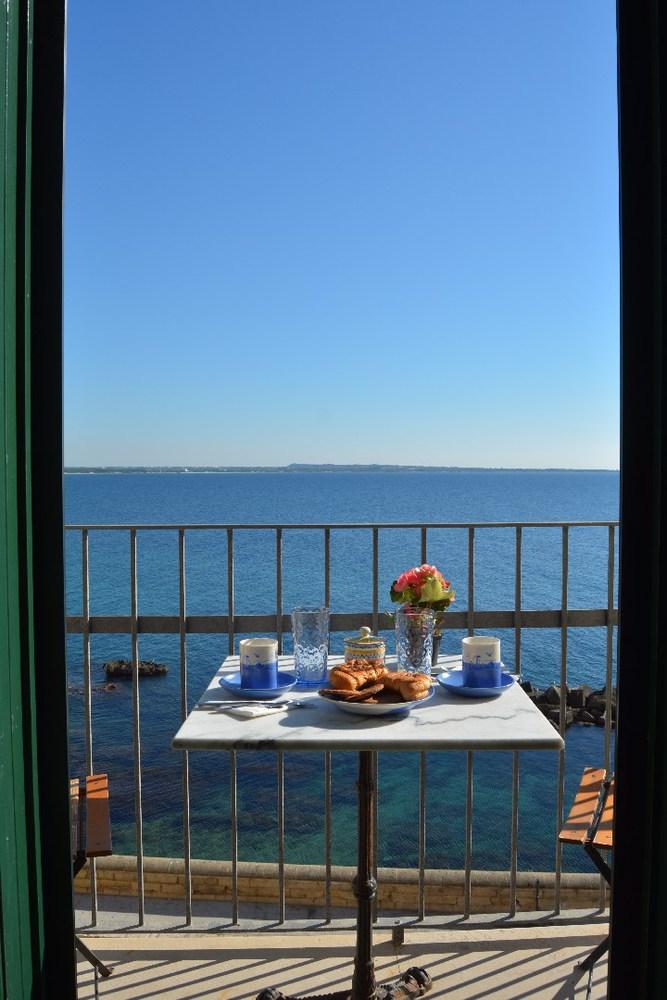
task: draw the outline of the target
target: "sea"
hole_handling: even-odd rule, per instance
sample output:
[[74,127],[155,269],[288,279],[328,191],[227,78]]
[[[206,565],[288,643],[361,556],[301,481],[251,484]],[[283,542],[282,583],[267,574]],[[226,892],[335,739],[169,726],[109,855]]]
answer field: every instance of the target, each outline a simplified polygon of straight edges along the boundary
[[[138,532],[138,614],[178,614],[178,535],[169,524],[319,524],[606,521],[618,518],[619,475],[613,471],[558,471],[452,470],[448,471],[165,473],[94,473],[65,475],[65,519],[67,525],[160,524],[165,530]],[[180,721],[178,636],[141,635],[140,656],[167,664],[167,675],[140,681],[140,710],[144,851],[147,856],[183,857],[183,755],[170,747]],[[93,693],[93,767],[110,775],[114,853],[136,853],[131,683],[118,681],[114,691],[104,691],[106,660],[131,657],[130,636],[94,635],[91,644]],[[419,755],[387,752],[379,757],[378,826],[379,865],[412,868],[418,862]],[[466,781],[466,754],[426,754],[426,866],[459,869],[464,865]],[[510,865],[512,754],[496,752],[474,754],[472,868],[505,871]],[[557,753],[520,754],[518,869],[549,872],[555,865]],[[322,754],[285,755],[285,862],[324,863],[324,771]],[[231,842],[229,759],[225,753],[189,754],[191,857],[228,860]],[[240,753],[238,777],[239,859],[270,862],[278,859],[277,765],[274,753]],[[189,615],[227,613],[227,533],[200,529],[186,534],[186,596]],[[276,612],[275,534],[267,529],[235,532],[235,605],[237,614]],[[365,611],[372,606],[372,542],[369,528],[331,532],[331,611]],[[129,614],[131,600],[129,534],[102,530],[90,533],[90,614]],[[475,610],[513,609],[515,589],[514,530],[500,527],[475,531]],[[534,527],[522,532],[522,609],[558,609],[562,598],[561,529]],[[568,607],[607,607],[608,529],[578,526],[569,532]],[[324,601],[323,531],[296,529],[283,533],[283,610]],[[337,752],[332,763],[333,814],[332,863],[355,864],[356,755]],[[568,682],[599,688],[605,683],[606,628],[568,629]],[[466,610],[468,534],[464,528],[430,529],[427,554],[458,591],[454,608]],[[391,610],[389,587],[398,573],[421,561],[419,529],[381,530],[379,556],[380,610]],[[522,633],[522,676],[542,687],[559,680],[562,637],[558,629],[527,629]],[[85,772],[82,638],[68,636],[70,765],[73,775]],[[187,661],[189,704],[193,705],[228,652],[226,635],[188,636]],[[583,766],[604,761],[604,729],[574,725],[566,733],[566,803],[571,799]],[[82,559],[80,533],[66,532],[67,614],[82,613]],[[515,660],[514,630],[499,630],[504,661],[511,670]],[[582,851],[564,850],[564,870],[590,870]],[[463,631],[446,630],[441,652],[460,653]],[[342,650],[342,635],[334,635],[331,649]]]

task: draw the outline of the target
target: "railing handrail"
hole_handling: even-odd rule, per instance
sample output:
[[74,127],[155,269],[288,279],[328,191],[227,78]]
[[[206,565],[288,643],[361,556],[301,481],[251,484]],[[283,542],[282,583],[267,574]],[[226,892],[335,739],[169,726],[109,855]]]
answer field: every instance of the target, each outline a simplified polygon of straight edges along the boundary
[[619,527],[619,520],[564,521],[515,521],[399,522],[334,522],[294,523],[290,522],[258,523],[241,522],[237,523],[133,523],[91,524],[79,523],[65,524],[65,531],[128,530],[259,530],[308,530],[339,529],[350,530],[373,529],[422,529],[513,528],[538,528]]

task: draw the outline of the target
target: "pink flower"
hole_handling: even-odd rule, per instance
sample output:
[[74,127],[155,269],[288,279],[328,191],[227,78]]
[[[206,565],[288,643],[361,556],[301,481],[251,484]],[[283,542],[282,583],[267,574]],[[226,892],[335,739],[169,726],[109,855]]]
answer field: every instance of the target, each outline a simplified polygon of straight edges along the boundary
[[448,607],[455,598],[455,593],[451,588],[451,584],[435,566],[425,563],[402,572],[392,585],[390,592],[391,599],[395,602],[408,602],[408,604],[423,604],[430,607],[441,605],[438,611]]

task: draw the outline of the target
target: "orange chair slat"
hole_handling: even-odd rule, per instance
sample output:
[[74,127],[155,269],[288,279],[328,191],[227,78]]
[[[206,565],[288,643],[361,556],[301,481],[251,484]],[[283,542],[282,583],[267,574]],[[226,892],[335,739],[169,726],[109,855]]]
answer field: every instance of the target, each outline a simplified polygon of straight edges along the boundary
[[86,776],[86,857],[95,857],[108,855],[112,854],[111,842],[108,777],[105,773]]
[[569,815],[559,834],[559,840],[564,843],[583,844],[586,840],[587,833],[593,818],[598,801],[600,792],[605,776],[605,770],[600,768],[586,768],[584,772]]
[[614,808],[615,783],[612,779],[607,795],[600,822],[594,838],[592,842],[594,846],[602,849],[613,847],[613,830]]

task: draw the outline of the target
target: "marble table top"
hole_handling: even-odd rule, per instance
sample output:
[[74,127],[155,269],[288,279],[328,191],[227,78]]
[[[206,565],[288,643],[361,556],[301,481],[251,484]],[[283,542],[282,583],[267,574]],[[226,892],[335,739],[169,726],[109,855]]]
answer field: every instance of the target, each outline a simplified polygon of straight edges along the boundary
[[[174,737],[173,748],[189,750],[234,750],[253,749],[293,751],[358,750],[424,751],[429,750],[553,750],[562,749],[563,742],[557,731],[516,683],[497,697],[470,699],[452,694],[438,684],[431,700],[404,713],[387,716],[361,716],[343,712],[333,703],[319,697],[316,692],[293,689],[286,695],[306,702],[308,706],[252,719],[235,718],[224,708],[207,704],[210,700],[235,698],[219,684],[220,675],[240,669],[238,657],[228,657],[213,677],[208,687]],[[293,658],[285,656],[279,659],[279,670],[293,670]],[[460,665],[460,658],[448,657],[444,666]],[[342,661],[342,657],[329,657],[330,666]]]

